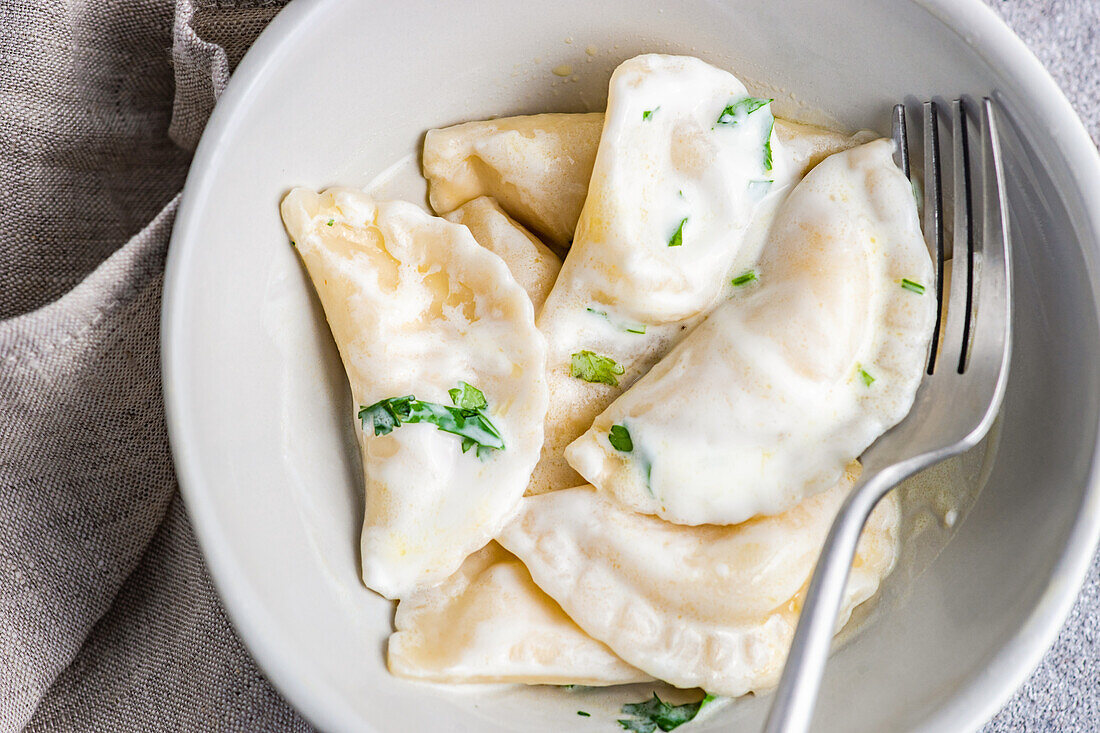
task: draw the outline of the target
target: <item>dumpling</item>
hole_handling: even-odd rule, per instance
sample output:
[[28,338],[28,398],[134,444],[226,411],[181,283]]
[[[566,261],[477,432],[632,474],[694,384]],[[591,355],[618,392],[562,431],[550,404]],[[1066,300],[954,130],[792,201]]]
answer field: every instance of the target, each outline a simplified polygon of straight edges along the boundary
[[410,203],[373,201],[365,192],[334,188],[320,194],[300,188],[288,193],[281,206],[284,223],[313,281],[348,375],[353,401],[349,410],[361,448],[366,485],[366,508],[361,542],[363,583],[392,599],[440,582],[455,572],[469,554],[485,545],[513,515],[541,446],[547,399],[544,340],[535,328],[531,302],[498,256],[479,246],[467,228],[433,217]]
[[[550,243],[562,250],[570,245],[588,188],[605,115],[601,113],[561,113],[501,118],[467,123],[427,132],[423,153],[423,171],[429,182],[429,197],[434,211],[444,214],[481,195],[496,196],[507,212],[547,238]],[[775,131],[799,177],[829,155],[874,138],[868,131],[850,135],[775,117]]]
[[506,683],[602,686],[649,681],[652,677],[625,663],[603,644],[586,635],[555,603],[533,583],[525,565],[494,542],[469,557],[457,573],[440,585],[400,600],[395,617],[395,631],[388,643],[388,665],[391,673],[401,677],[448,683]]
[[480,196],[444,216],[448,221],[466,226],[480,244],[502,258],[517,281],[529,295],[537,316],[561,268],[561,260],[545,245],[503,211],[493,198]]
[[422,160],[424,176],[428,179],[430,204],[437,213],[444,214],[481,195],[494,196],[509,214],[559,248],[569,247],[586,194],[603,120],[602,113],[586,114],[545,114],[472,122],[429,131],[425,138]]
[[611,76],[607,115],[587,197],[571,249],[537,322],[550,347],[547,375],[551,395],[543,457],[533,477],[530,494],[575,485],[580,479],[564,460],[563,451],[619,393],[642,374],[716,304],[729,281],[730,270],[760,202],[781,189],[791,178],[791,165],[775,137],[768,100],[749,98],[744,86],[733,75],[690,57],[643,55],[622,63]]
[[776,514],[837,483],[846,465],[909,412],[923,374],[936,314],[932,264],[923,239],[909,182],[893,163],[891,143],[880,140],[829,157],[810,172],[783,203],[752,281],[747,283],[633,387],[611,405],[565,453],[571,465],[590,482],[633,509],[683,524],[734,524],[760,514]]
[[[584,631],[608,645],[621,658],[654,677],[683,688],[700,687],[712,694],[736,696],[776,685],[795,629],[804,591],[831,522],[860,470],[856,462],[840,484],[808,499],[786,513],[733,526],[684,527],[633,512],[588,486],[524,498],[517,519],[506,527],[499,541],[524,562],[536,584],[557,602]],[[863,535],[846,590],[837,630],[844,625],[855,607],[872,596],[896,562],[899,516],[896,497],[889,495],[872,514]]]
[[873,131],[863,130],[851,135],[815,126],[785,120],[777,117],[775,127],[776,135],[786,149],[799,178],[803,177],[814,167],[829,156],[868,142],[879,137]]

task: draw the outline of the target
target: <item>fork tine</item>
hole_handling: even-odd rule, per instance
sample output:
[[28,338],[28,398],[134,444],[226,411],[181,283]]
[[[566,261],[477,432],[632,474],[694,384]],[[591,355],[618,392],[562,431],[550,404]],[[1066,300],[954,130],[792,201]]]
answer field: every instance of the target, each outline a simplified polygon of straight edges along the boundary
[[973,193],[969,139],[969,128],[964,101],[958,98],[952,104],[952,161],[953,167],[954,219],[949,292],[947,296],[946,325],[938,359],[944,370],[955,368],[961,374],[965,363],[968,331],[970,323],[972,272],[971,268],[973,247]]
[[912,180],[911,176],[906,117],[906,110],[904,104],[898,104],[894,106],[892,138],[895,144],[894,162],[903,172],[906,178]]
[[944,261],[942,185],[939,144],[939,134],[938,107],[935,102],[929,101],[924,104],[924,118],[925,204],[924,209],[925,221],[924,232],[929,249],[935,260],[935,283],[937,302],[937,315],[930,348],[927,373],[932,374],[936,365],[943,308],[943,269]]
[[974,261],[976,296],[967,370],[988,373],[990,384],[997,384],[997,389],[1003,390],[1003,373],[1007,371],[1007,357],[1011,336],[1011,261],[1009,253],[1009,226],[1005,196],[1004,173],[992,100],[986,98],[981,105],[981,197],[982,203],[981,236],[975,239],[976,248]]

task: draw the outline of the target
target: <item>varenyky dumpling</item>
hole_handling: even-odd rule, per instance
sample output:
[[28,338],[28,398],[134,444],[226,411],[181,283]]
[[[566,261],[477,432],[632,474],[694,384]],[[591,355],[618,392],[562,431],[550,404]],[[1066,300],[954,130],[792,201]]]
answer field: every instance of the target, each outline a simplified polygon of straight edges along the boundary
[[933,268],[921,231],[910,183],[892,161],[892,144],[879,140],[832,156],[813,169],[782,204],[754,276],[631,389],[614,402],[565,453],[571,465],[590,482],[633,509],[683,524],[736,524],[754,516],[780,513],[806,497],[836,484],[848,463],[909,412],[923,374],[936,314]]
[[444,216],[448,221],[466,226],[480,244],[502,258],[517,281],[530,296],[536,315],[540,311],[561,267],[561,261],[556,254],[502,210],[495,200],[489,197],[479,197],[465,204]]
[[[423,149],[424,175],[429,180],[430,202],[437,213],[444,214],[477,197],[487,195],[496,197],[510,214],[543,235],[559,250],[569,246],[584,202],[603,125],[604,113],[553,113],[470,122],[427,132]],[[865,132],[849,135],[775,117],[775,132],[780,143],[786,148],[794,170],[799,178],[826,156],[866,141],[874,134]]]
[[388,667],[393,674],[408,678],[451,683],[505,683],[603,686],[648,681],[653,678],[624,662],[604,645],[585,634],[532,580],[524,564],[494,542],[469,557],[458,572],[440,585],[401,599],[395,617],[395,631],[388,643]]
[[863,130],[850,135],[819,127],[776,118],[775,130],[778,138],[785,148],[796,171],[796,177],[800,179],[827,157],[875,139],[879,136],[870,130]]
[[[608,645],[620,658],[655,677],[683,688],[698,687],[717,695],[737,696],[776,685],[797,623],[801,599],[834,516],[859,472],[859,463],[853,463],[843,481],[780,515],[760,518],[735,526],[682,526],[633,512],[588,486],[523,498],[518,518],[504,529],[499,541],[524,562],[536,584],[553,598],[585,632]],[[872,514],[860,542],[839,617],[838,631],[856,606],[871,597],[892,568],[897,555],[899,510],[896,498],[890,494]]]
[[396,598],[440,582],[455,572],[469,554],[484,546],[513,514],[541,447],[547,399],[544,340],[535,327],[531,301],[499,257],[478,245],[466,227],[452,224],[405,202],[375,202],[365,192],[333,188],[321,194],[299,188],[286,195],[281,208],[285,225],[314,283],[350,381],[353,403],[349,410],[361,448],[366,485],[366,508],[361,542],[363,583],[387,597]]
[[427,132],[422,157],[424,175],[429,184],[429,202],[437,213],[444,214],[481,195],[494,196],[509,214],[559,248],[568,247],[586,195],[603,119],[600,113],[586,114],[544,114],[471,122]]
[[563,460],[562,451],[622,389],[640,376],[718,301],[729,280],[729,271],[761,201],[790,181],[791,165],[773,133],[773,120],[767,100],[750,98],[744,86],[733,75],[690,57],[646,55],[623,62],[612,75],[605,123],[586,199],[573,244],[537,322],[549,342],[547,377],[551,395],[543,457],[531,481],[531,494],[577,484],[579,479]]

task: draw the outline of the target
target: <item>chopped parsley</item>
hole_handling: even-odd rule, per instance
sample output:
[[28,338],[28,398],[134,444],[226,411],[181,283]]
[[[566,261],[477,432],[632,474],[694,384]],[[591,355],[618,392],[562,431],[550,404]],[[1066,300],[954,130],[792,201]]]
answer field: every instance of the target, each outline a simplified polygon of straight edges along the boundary
[[610,358],[588,350],[583,350],[572,354],[571,358],[570,371],[571,376],[578,378],[591,383],[601,383],[613,386],[618,386],[617,376],[622,375],[625,371],[623,367]]
[[629,432],[625,426],[620,424],[617,424],[612,426],[609,432],[608,437],[610,444],[617,450],[621,452],[632,452],[634,446]]
[[642,117],[645,122],[651,119],[654,113],[660,109],[660,106],[659,106],[651,110],[647,110],[643,111]]
[[688,217],[684,217],[680,222],[676,230],[668,242],[668,246],[671,247],[681,246],[683,243],[683,230],[685,225],[688,220]]
[[369,406],[361,407],[358,416],[365,430],[372,428],[375,436],[386,435],[406,423],[427,423],[435,425],[438,429],[462,438],[461,446],[463,454],[476,446],[477,456],[484,460],[492,450],[503,450],[505,446],[501,434],[493,424],[485,410],[488,404],[482,392],[466,382],[460,382],[459,387],[448,391],[455,407],[419,400],[412,395],[382,400]]
[[616,322],[611,319],[606,311],[597,310],[591,307],[586,307],[586,311],[595,315],[601,316],[617,327],[629,333],[642,334],[646,334],[647,325],[643,323],[625,322]]
[[698,702],[679,705],[672,705],[663,701],[654,693],[653,698],[645,702],[623,705],[620,712],[633,718],[617,720],[622,728],[633,733],[652,733],[658,729],[667,732],[693,720],[704,706],[716,699],[713,695],[707,694]]
[[750,270],[732,279],[731,284],[734,286],[741,286],[757,280],[757,275],[754,270]]
[[577,713],[578,716],[587,717],[591,717],[590,713],[583,711],[578,710]]
[[736,125],[745,117],[768,104],[774,100],[749,97],[746,97],[726,106],[718,118],[715,124],[723,124]]
[[327,223],[327,226],[331,227],[334,226],[334,219],[329,219]]
[[921,284],[903,277],[901,281],[901,287],[917,294],[922,295],[925,293],[925,286]]
[[762,198],[768,193],[775,180],[768,179],[766,180],[753,180],[748,183],[748,190],[750,194]]
[[474,410],[486,408],[488,404],[484,395],[480,390],[464,381],[460,381],[459,386],[448,391],[454,405],[460,408],[470,410]]
[[290,243],[291,243],[292,247],[296,247],[296,242],[292,240]]
[[772,133],[774,128],[774,117],[769,125],[768,130],[764,144],[764,171],[770,171],[773,169],[773,158],[771,142]]
[[862,367],[859,370],[859,374],[861,378],[865,385],[869,387],[875,381],[875,377],[873,376]]

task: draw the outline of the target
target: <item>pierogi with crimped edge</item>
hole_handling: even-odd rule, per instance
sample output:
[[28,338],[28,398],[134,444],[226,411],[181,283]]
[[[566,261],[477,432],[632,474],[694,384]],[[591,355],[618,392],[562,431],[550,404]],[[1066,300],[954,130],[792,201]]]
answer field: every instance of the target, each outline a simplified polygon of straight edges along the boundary
[[544,114],[471,122],[430,131],[426,135],[422,154],[423,172],[429,186],[429,201],[434,211],[442,215],[482,195],[495,197],[509,214],[560,249],[568,247],[586,195],[603,119],[602,113],[586,114]]
[[[544,340],[535,328],[532,303],[499,257],[478,244],[467,228],[430,215],[405,202],[376,202],[363,192],[335,188],[321,193],[297,188],[282,201],[282,217],[319,296],[351,385],[353,404],[347,407],[361,447],[366,495],[361,547],[363,583],[388,598],[397,598],[441,582],[457,570],[467,556],[485,545],[514,513],[540,449],[547,400]],[[444,429],[463,430],[469,436],[480,425],[493,427],[496,448],[466,443],[468,439]],[[485,406],[465,411],[454,405],[467,398],[463,384],[479,393]],[[361,419],[362,409],[373,405],[378,418]]]
[[406,678],[455,683],[506,683],[604,686],[648,681],[653,678],[624,662],[604,645],[585,634],[554,601],[535,585],[524,565],[494,541],[465,560],[460,570],[441,584],[401,599],[394,620],[396,630],[388,642],[388,667],[393,674]]
[[[794,632],[804,591],[831,522],[861,469],[855,462],[836,486],[807,499],[785,513],[732,526],[682,526],[634,512],[588,486],[523,498],[518,518],[506,527],[499,541],[524,562],[536,584],[554,599],[580,627],[638,669],[681,688],[701,687],[711,694],[737,696],[776,685]],[[837,628],[843,627],[855,607],[872,596],[895,563],[899,512],[896,498],[890,495],[873,512],[864,531],[845,592]]]
[[565,451],[568,461],[585,479],[632,509],[684,524],[735,524],[759,515],[783,512],[804,498],[836,484],[848,463],[909,412],[926,365],[928,347],[936,317],[933,269],[921,232],[909,182],[893,162],[890,142],[880,140],[830,156],[807,175],[780,207],[754,276],[644,377],[599,416],[588,431]]
[[518,283],[528,293],[536,314],[540,311],[561,267],[561,261],[558,256],[521,225],[506,214],[495,200],[489,197],[480,197],[470,201],[444,216],[447,220],[467,227],[479,244],[501,257]]
[[[494,197],[512,217],[523,221],[525,226],[542,234],[550,244],[564,251],[571,242],[587,191],[605,116],[599,113],[555,113],[503,118],[465,123],[427,132],[422,152],[423,172],[429,183],[429,196],[433,210],[442,215],[480,196]],[[852,135],[775,117],[775,135],[785,148],[798,178],[827,156],[877,137],[867,130]]]
[[577,484],[578,477],[562,458],[563,450],[620,391],[640,376],[716,303],[724,288],[732,264],[761,201],[782,191],[793,173],[783,147],[775,138],[769,100],[750,98],[743,84],[730,74],[691,57],[645,55],[622,63],[611,77],[605,122],[586,199],[570,251],[538,320],[549,347],[547,376],[551,396],[547,440],[529,491],[536,493]]

